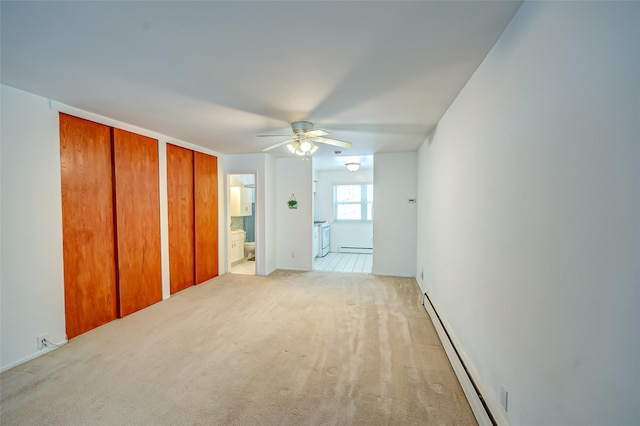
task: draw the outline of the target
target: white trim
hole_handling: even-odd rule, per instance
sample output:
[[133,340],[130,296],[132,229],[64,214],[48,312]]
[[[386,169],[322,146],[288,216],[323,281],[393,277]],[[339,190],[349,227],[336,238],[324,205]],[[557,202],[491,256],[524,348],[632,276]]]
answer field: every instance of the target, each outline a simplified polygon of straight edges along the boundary
[[482,379],[480,374],[471,360],[464,350],[463,347],[446,318],[441,309],[438,309],[437,303],[431,299],[431,302],[438,312],[440,319],[448,332],[450,338],[467,370],[473,380],[495,420],[499,426],[509,426],[506,414],[496,398],[496,394],[490,390]]
[[358,247],[344,246],[340,246],[339,249],[339,253],[346,253],[367,254],[373,254],[373,248],[371,247]]
[[45,354],[57,349],[62,346],[68,343],[68,340],[65,340],[59,343],[55,343],[56,347],[44,348],[28,356],[14,362],[5,366],[0,369],[0,373],[3,373],[19,365],[27,362],[31,360],[39,357]]
[[[475,370],[471,368],[468,359],[460,349],[459,343],[452,333],[447,321],[437,314],[425,292],[422,299],[424,307],[430,317],[453,369],[460,383],[477,421],[480,426],[492,426],[493,424],[485,408],[476,391],[470,375],[472,375],[475,384],[479,389],[494,418],[498,425],[503,426],[508,426],[508,423],[501,410],[490,397],[491,394],[486,391],[486,387],[479,380],[479,376]],[[447,327],[448,335],[444,328]]]

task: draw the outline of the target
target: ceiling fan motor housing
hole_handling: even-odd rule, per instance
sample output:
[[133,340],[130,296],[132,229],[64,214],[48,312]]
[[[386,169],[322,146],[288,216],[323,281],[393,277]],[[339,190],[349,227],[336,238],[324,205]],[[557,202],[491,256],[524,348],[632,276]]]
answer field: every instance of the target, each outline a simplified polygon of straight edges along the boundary
[[314,124],[310,122],[306,121],[299,121],[297,122],[293,122],[291,125],[292,129],[295,134],[304,133],[313,130],[314,126]]

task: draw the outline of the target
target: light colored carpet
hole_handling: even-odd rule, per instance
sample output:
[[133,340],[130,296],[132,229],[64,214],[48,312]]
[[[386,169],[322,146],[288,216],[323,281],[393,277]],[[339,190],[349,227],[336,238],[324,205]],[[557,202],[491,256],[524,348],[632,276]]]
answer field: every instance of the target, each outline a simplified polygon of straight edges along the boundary
[[343,273],[277,271],[268,277],[226,274],[173,296],[168,300],[74,338],[67,345],[1,374],[1,425],[403,425],[465,425],[476,422],[422,303],[419,289],[414,279]]

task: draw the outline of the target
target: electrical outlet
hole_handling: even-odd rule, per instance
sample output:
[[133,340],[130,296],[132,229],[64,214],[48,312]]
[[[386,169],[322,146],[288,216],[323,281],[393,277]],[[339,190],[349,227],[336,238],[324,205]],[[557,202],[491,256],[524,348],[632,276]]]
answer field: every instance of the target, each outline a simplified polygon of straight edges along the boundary
[[501,384],[503,385],[500,385],[500,403],[506,413],[507,411],[508,413],[509,396],[508,390],[507,390],[505,385]]
[[41,350],[45,348],[45,346],[43,342],[45,340],[48,338],[48,333],[44,333],[38,336],[37,337],[37,346],[38,350]]

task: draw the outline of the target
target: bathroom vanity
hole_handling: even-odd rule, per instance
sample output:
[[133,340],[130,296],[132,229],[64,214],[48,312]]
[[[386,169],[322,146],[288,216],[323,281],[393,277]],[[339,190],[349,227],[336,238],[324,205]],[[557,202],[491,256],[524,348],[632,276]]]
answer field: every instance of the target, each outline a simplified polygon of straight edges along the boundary
[[229,253],[230,263],[234,263],[243,259],[244,257],[244,243],[246,234],[244,230],[231,230],[229,236]]

